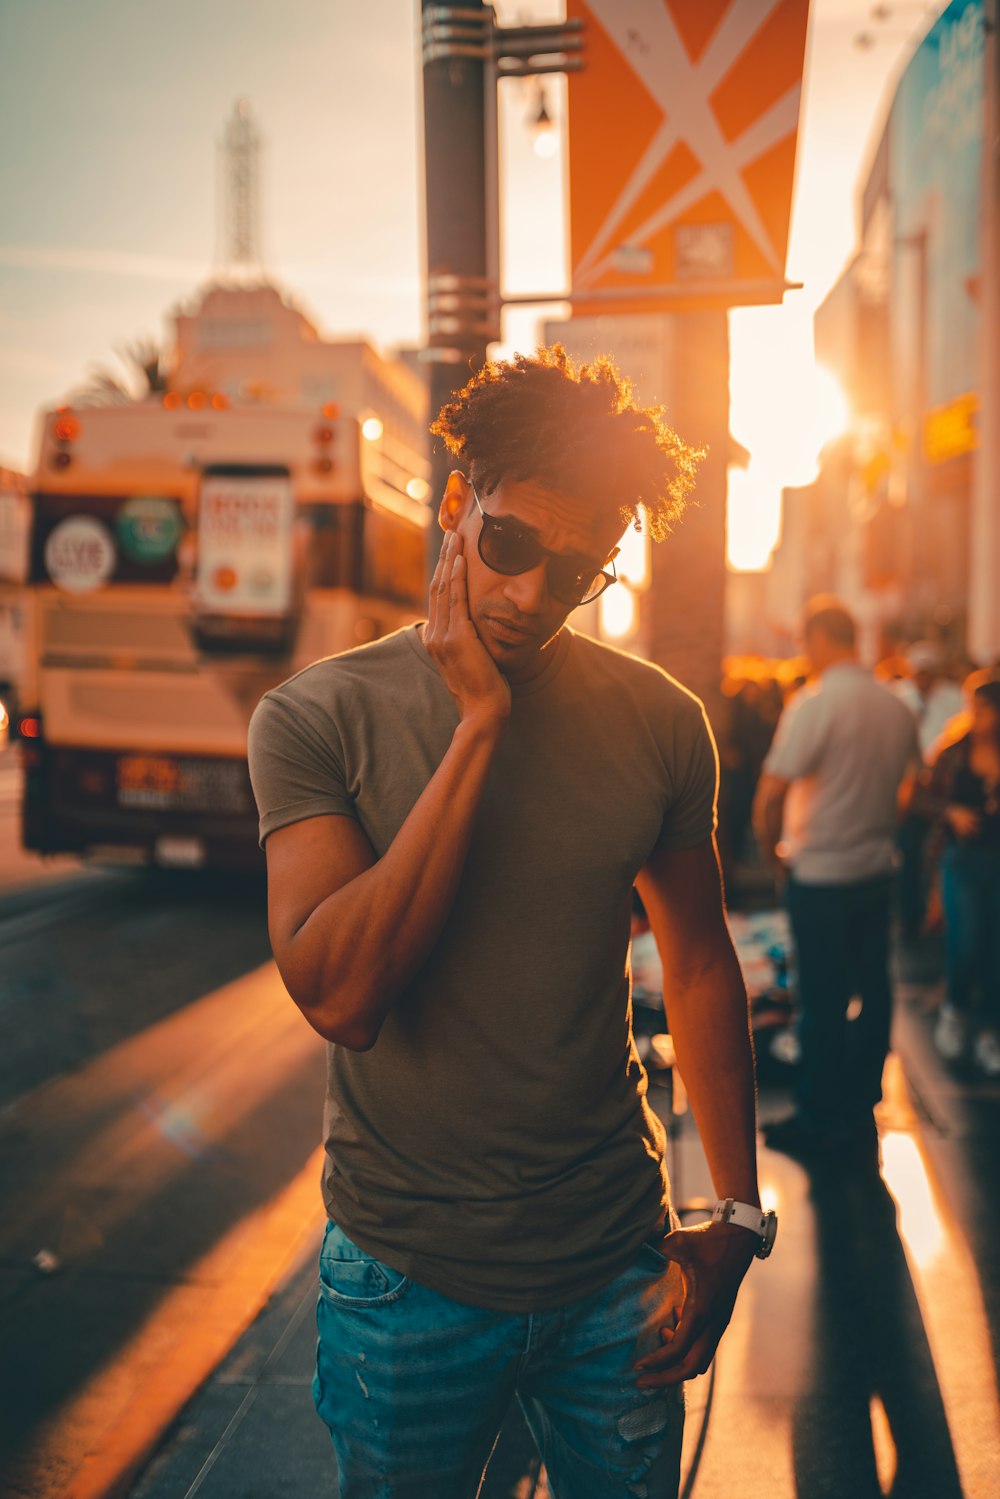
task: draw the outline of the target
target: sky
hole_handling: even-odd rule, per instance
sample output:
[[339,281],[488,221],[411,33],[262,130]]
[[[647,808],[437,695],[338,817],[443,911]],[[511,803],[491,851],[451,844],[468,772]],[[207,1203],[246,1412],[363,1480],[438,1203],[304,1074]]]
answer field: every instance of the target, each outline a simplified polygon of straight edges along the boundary
[[[95,365],[115,367],[115,349],[140,337],[166,338],[165,314],[190,297],[218,263],[216,156],[223,126],[237,99],[249,97],[262,135],[262,247],[265,266],[329,336],[363,333],[382,345],[421,340],[418,0],[285,0],[282,5],[246,0],[0,0],[0,466],[28,468],[36,413],[83,384]],[[812,384],[811,316],[852,252],[856,224],[856,190],[903,62],[943,5],[900,2],[886,22],[873,21],[866,0],[813,0],[787,275],[805,284],[780,307],[733,312],[732,432],[754,454],[749,472],[733,475],[729,518],[741,566],[761,566],[775,538],[779,487],[808,480],[818,442],[837,421],[837,393]],[[503,87],[505,290],[542,292],[565,284],[561,159],[537,157],[527,119],[537,98],[522,84]],[[557,0],[498,0],[500,21],[546,20],[562,13]],[[535,342],[538,314],[517,311],[505,318],[505,348]],[[565,88],[557,80],[547,85],[550,110],[560,115]],[[853,44],[863,30],[877,38],[866,50]]]

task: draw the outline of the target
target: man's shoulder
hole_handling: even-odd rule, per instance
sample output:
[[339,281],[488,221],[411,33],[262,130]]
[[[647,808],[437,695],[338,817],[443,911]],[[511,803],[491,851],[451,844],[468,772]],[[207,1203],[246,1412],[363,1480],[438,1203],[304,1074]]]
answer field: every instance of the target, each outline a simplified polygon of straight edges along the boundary
[[699,697],[662,667],[655,663],[574,630],[574,651],[581,674],[595,684],[603,680],[609,683],[616,683],[633,695],[654,705],[662,705],[689,717],[701,717],[704,705]]
[[847,699],[860,700],[877,712],[881,711],[888,716],[895,717],[904,722],[907,717],[912,718],[912,712],[893,684],[881,682],[864,666],[858,662],[847,667],[823,672],[815,687],[818,696],[823,700],[830,702]]
[[866,672],[869,697],[873,703],[877,704],[887,719],[892,718],[907,726],[914,724],[914,711],[902,695],[892,689],[890,684],[881,682]]
[[832,698],[828,684],[824,687],[824,678],[820,676],[806,682],[790,694],[783,707],[782,716],[787,729],[788,724],[808,721],[811,717],[824,714],[830,709]]
[[256,738],[267,737],[270,727],[279,733],[282,724],[309,724],[321,732],[354,720],[359,711],[378,713],[380,703],[397,700],[408,684],[418,683],[425,673],[416,659],[421,649],[411,626],[377,640],[312,662],[263,694],[251,719],[251,736]]
[[331,695],[357,684],[380,682],[390,677],[407,673],[416,660],[414,645],[411,641],[413,627],[406,627],[373,641],[317,660],[302,668],[266,693],[265,698],[279,698],[289,703],[307,703],[318,700],[327,701]]
[[843,707],[845,733],[856,737],[859,747],[880,745],[887,751],[898,752],[905,760],[914,755],[919,757],[917,721],[914,712],[890,684],[879,681],[868,671],[860,666],[855,673],[847,674],[833,701],[834,721],[839,717],[838,707]]

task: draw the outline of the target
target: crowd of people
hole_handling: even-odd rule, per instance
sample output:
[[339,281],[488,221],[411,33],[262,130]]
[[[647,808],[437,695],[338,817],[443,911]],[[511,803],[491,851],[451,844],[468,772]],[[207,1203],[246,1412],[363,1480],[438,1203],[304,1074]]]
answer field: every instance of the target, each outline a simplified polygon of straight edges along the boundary
[[[894,803],[892,904],[899,941],[917,951],[943,936],[944,995],[934,1030],[935,1047],[948,1063],[970,1062],[985,1077],[1000,1078],[1000,663],[970,672],[934,642],[918,641],[885,657],[870,673],[858,665],[849,615],[824,617],[843,627],[844,657],[833,664],[854,666],[836,689],[866,701],[864,727],[852,738],[843,732],[852,712],[845,698],[822,722],[834,677],[812,651],[800,658],[773,662],[761,657],[730,658],[722,685],[727,713],[721,729],[720,849],[730,891],[766,886],[768,873],[776,874],[791,913],[799,963],[815,971],[822,990],[832,971],[829,931],[817,930],[813,914],[822,889],[842,904],[860,872],[843,864],[849,845],[870,839],[868,875],[878,880],[886,854],[873,827]],[[872,725],[889,697],[909,710],[916,738],[911,762],[899,765],[899,792],[878,784],[887,729]],[[768,869],[767,833],[752,831],[754,801],[775,765],[802,785],[782,809],[773,869]],[[823,1029],[841,1002],[825,992],[803,1005],[801,1025],[806,1037],[819,1021],[826,1056],[842,1054]],[[781,747],[801,715],[803,697],[814,737],[788,760]],[[806,854],[803,880],[802,830],[792,824],[813,818],[813,847]],[[819,821],[821,880],[814,874],[816,817]],[[810,611],[810,620],[823,610],[843,607],[829,598]],[[843,978],[855,997],[857,975]],[[801,1135],[804,1120],[796,1118],[792,1135]],[[867,683],[882,690],[871,701]],[[858,933],[847,934],[856,949]],[[808,991],[808,972],[799,982]]]

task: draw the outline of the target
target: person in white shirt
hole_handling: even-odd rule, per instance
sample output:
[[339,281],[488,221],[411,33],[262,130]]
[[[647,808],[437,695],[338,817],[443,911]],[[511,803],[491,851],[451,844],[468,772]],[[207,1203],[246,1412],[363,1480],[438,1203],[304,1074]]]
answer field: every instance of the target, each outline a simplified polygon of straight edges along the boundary
[[[943,660],[938,648],[933,642],[921,641],[909,647],[905,656],[913,674],[894,683],[891,688],[914,715],[923,759],[930,763],[933,750],[946,727],[964,708],[961,687],[943,674]],[[910,811],[901,823],[897,839],[901,862],[898,877],[899,916],[904,940],[915,942],[923,930],[928,895],[925,852],[929,828],[926,820]]]
[[964,707],[961,686],[944,675],[942,654],[933,642],[922,641],[910,646],[905,653],[913,674],[892,684],[891,688],[913,713],[917,723],[921,754],[926,762],[946,726]]
[[[762,853],[787,875],[787,899],[798,960],[801,1052],[795,1113],[764,1130],[768,1145],[799,1155],[876,1142],[872,1110],[881,1097],[882,1070],[889,1043],[891,1008],[888,951],[899,789],[908,772],[921,764],[914,715],[857,661],[855,620],[841,602],[826,595],[811,602],[806,619],[805,644],[815,678],[787,704],[765,763],[755,803],[755,826]],[[860,1013],[847,1020],[852,999],[861,1000]]]

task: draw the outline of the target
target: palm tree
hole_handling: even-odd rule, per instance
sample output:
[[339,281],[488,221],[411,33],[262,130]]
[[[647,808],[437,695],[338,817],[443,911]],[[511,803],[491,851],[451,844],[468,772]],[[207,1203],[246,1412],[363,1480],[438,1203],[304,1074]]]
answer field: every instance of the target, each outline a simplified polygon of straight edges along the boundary
[[124,405],[161,395],[170,388],[164,352],[152,338],[145,338],[117,346],[115,351],[124,367],[124,374],[118,370],[100,366],[92,366],[87,384],[74,393],[73,404],[80,406]]
[[118,351],[120,356],[127,365],[140,376],[145,383],[140,400],[148,395],[161,395],[169,389],[169,378],[167,373],[165,351],[151,338],[143,338],[123,346]]

